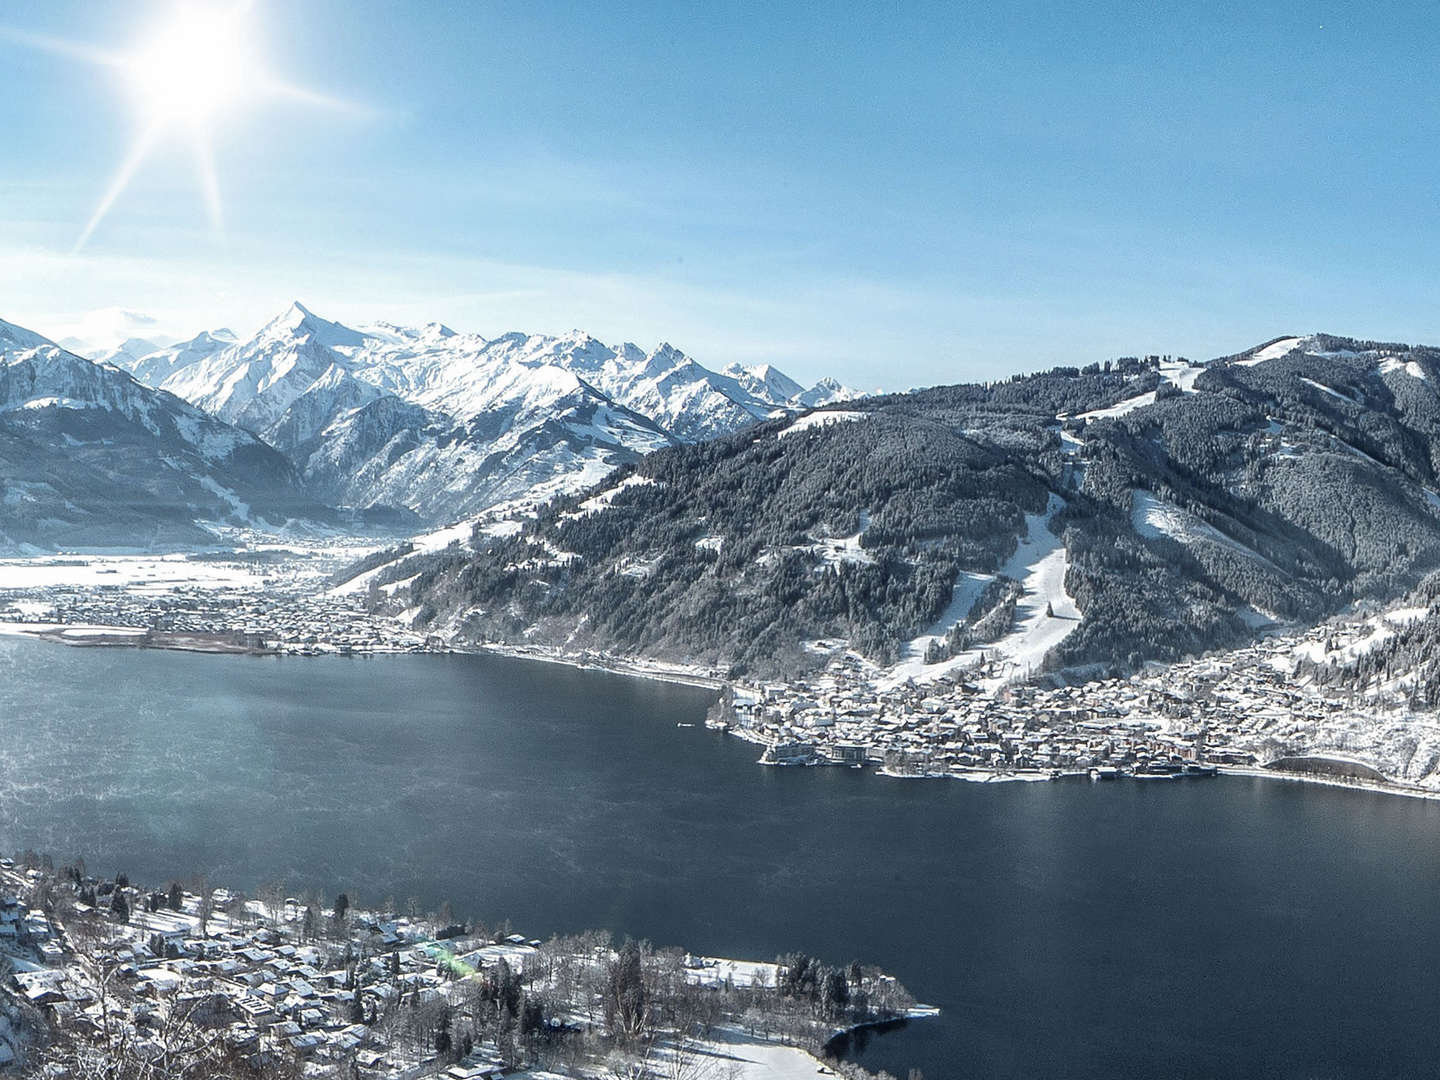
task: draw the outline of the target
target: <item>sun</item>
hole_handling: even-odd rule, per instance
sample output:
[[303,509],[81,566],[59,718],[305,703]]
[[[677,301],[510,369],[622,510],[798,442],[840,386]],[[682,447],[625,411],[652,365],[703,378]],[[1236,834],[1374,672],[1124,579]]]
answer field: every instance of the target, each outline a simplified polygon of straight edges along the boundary
[[253,49],[244,6],[221,10],[189,6],[179,8],[129,56],[124,70],[143,116],[152,123],[179,123],[209,126],[223,113],[259,95],[263,87],[262,70]]
[[116,70],[132,94],[140,119],[137,135],[77,241],[75,251],[84,247],[158,142],[177,137],[188,142],[193,151],[198,179],[215,238],[224,241],[223,212],[212,146],[222,119],[247,107],[276,102],[369,116],[371,110],[286,82],[268,69],[254,44],[253,0],[175,0],[175,6],[128,50],[117,51],[65,39],[29,33],[0,25],[0,37],[76,60]]

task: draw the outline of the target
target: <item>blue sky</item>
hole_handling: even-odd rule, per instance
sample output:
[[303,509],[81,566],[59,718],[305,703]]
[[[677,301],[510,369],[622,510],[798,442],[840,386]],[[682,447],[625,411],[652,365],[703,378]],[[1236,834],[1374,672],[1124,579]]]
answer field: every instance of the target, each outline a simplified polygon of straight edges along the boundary
[[[248,333],[295,297],[332,318],[443,322],[477,332],[587,330],[607,340],[670,341],[709,364],[773,361],[803,380],[830,374],[867,389],[959,381],[1146,351],[1213,357],[1279,334],[1314,330],[1440,342],[1435,183],[1440,90],[1430,77],[1440,20],[1430,5],[1246,4],[594,4],[257,0],[249,20],[268,69],[357,107],[346,111],[261,100],[221,118],[213,136],[225,221],[223,238],[211,228],[187,144],[159,145],[80,252],[72,249],[141,122],[118,72],[1,37],[0,316],[59,337],[96,309],[132,308],[176,334],[223,323]],[[167,17],[172,4],[10,0],[0,12],[7,28],[124,51]]]

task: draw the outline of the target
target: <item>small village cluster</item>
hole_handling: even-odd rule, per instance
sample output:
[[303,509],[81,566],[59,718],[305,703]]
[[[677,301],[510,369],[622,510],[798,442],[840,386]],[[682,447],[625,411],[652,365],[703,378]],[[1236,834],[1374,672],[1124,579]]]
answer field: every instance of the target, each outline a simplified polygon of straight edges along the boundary
[[156,594],[116,586],[57,586],[15,594],[23,607],[11,614],[3,614],[6,600],[0,597],[0,618],[25,623],[141,629],[169,642],[193,641],[198,648],[207,640],[222,643],[232,640],[251,649],[292,655],[349,654],[422,651],[427,648],[427,637],[366,609],[365,594],[339,594],[310,588],[239,590],[217,590],[196,585],[176,587]]

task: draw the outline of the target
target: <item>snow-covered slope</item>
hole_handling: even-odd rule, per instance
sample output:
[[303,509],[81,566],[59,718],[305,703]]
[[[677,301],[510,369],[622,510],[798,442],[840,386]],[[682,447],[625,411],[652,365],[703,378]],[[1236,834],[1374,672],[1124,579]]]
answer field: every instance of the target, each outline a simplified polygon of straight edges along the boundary
[[143,384],[158,388],[165,380],[181,370],[203,360],[236,342],[234,333],[226,328],[212,331],[204,331],[189,340],[163,348],[152,347],[145,349],[138,347],[149,342],[131,342],[110,355],[99,358],[102,362],[109,362],[127,371]]
[[116,366],[88,361],[25,329],[0,321],[0,547],[14,549],[147,543],[194,543],[206,539],[196,520],[279,524],[312,508],[302,495],[293,466],[265,443],[169,394],[146,387]]
[[148,364],[144,374],[204,410],[256,434],[291,458],[316,495],[355,506],[402,505],[434,521],[454,521],[500,503],[527,502],[590,485],[607,471],[663,446],[723,435],[770,416],[856,395],[830,380],[807,390],[773,368],[709,370],[666,343],[647,353],[631,343],[612,347],[578,331],[558,337],[509,333],[490,339],[433,323],[414,329],[381,322],[353,328],[322,318],[296,302],[249,341],[236,342],[184,362]]

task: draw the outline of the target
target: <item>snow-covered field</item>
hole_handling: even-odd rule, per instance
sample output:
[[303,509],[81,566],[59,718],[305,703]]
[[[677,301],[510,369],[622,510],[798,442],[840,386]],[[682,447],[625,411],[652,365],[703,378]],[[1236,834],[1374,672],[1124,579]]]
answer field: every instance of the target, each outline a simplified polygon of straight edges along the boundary
[[1206,367],[1193,365],[1176,361],[1170,361],[1161,363],[1159,370],[1162,377],[1185,393],[1194,393],[1196,380]]
[[748,1035],[741,1029],[727,1026],[714,1028],[710,1038],[696,1043],[694,1052],[685,1055],[685,1062],[675,1062],[675,1075],[724,1078],[738,1080],[814,1080],[817,1074],[831,1071],[806,1051]]
[[834,566],[841,563],[870,564],[874,563],[874,557],[862,548],[860,540],[864,530],[844,538],[819,538],[810,549],[813,553],[821,558],[827,566]]
[[163,592],[186,586],[225,589],[259,589],[274,571],[272,567],[245,563],[189,559],[184,554],[158,556],[98,555],[0,559],[0,590],[27,590],[60,587],[93,587],[116,586],[139,592]]
[[1394,357],[1386,357],[1379,362],[1379,370],[1382,375],[1396,373],[1402,373],[1413,378],[1424,381],[1428,381],[1428,376],[1415,360],[1404,362]]

